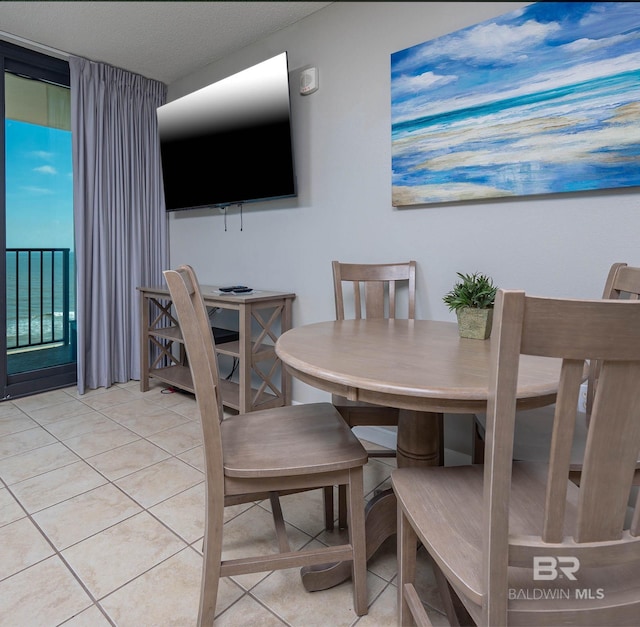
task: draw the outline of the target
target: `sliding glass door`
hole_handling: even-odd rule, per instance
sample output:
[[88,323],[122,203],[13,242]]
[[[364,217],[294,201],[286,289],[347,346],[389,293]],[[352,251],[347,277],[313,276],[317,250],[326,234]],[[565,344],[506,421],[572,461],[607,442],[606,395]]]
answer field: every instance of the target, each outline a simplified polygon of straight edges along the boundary
[[0,42],[3,67],[1,93],[4,124],[1,132],[2,152],[0,172],[4,185],[1,200],[3,223],[2,235],[5,251],[1,275],[6,298],[2,318],[0,381],[5,399],[73,384],[76,380],[75,306],[75,266],[74,255],[69,75],[68,63]]

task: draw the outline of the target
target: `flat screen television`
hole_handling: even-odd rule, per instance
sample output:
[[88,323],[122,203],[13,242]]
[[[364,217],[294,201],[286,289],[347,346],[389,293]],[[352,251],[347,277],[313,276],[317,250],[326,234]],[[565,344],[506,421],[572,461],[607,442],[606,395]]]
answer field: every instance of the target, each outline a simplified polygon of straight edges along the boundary
[[166,210],[173,211],[206,207],[217,207],[296,196],[296,183],[292,147],[287,52],[276,56],[159,107],[157,112]]

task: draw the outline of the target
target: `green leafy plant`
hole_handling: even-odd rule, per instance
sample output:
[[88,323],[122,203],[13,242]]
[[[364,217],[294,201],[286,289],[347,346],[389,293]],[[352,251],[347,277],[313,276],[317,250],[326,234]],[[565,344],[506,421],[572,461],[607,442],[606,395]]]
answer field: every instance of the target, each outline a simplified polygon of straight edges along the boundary
[[484,309],[493,308],[496,294],[498,288],[493,283],[492,279],[486,275],[480,273],[464,274],[458,272],[457,274],[460,279],[454,286],[452,290],[446,294],[443,298],[444,303],[448,306],[450,311],[457,311],[461,309],[468,308]]

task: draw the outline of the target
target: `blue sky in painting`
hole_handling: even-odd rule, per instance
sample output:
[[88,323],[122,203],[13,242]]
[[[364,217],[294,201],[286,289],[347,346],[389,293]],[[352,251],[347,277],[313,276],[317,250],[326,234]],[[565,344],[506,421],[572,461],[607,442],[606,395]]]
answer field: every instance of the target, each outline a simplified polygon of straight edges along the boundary
[[545,3],[535,4],[492,20],[393,54],[392,75],[393,123],[416,117],[478,104],[490,99],[518,96],[575,80],[575,76],[595,76],[612,73],[611,60],[620,71],[639,68],[639,53],[640,3]]
[[[619,164],[624,160],[637,171],[640,148],[640,111],[630,109],[640,98],[640,3],[595,2],[559,3],[539,2],[482,23],[392,54],[391,75],[394,187],[428,186],[421,191],[426,202],[458,198],[431,198],[432,185],[459,181],[467,188],[458,190],[460,198],[482,197],[590,189],[607,186],[638,185],[640,180]],[[559,132],[581,138],[582,145],[572,153],[554,156],[551,143],[543,144],[541,137],[557,144]],[[633,112],[637,134],[630,139],[628,127],[622,152],[610,120],[615,116],[628,122]],[[495,170],[497,150],[512,156],[511,170],[501,162],[499,176],[492,178],[480,168],[480,148]],[[555,138],[547,124],[543,129],[540,120],[555,123]],[[565,163],[561,178],[551,169]],[[606,140],[596,134],[608,123]],[[524,176],[532,187],[517,188]],[[456,164],[444,157],[457,153],[459,158]],[[483,136],[477,129],[481,125],[492,130]],[[532,181],[540,174],[543,184],[536,187]],[[581,160],[582,164],[577,170],[570,164]]]
[[73,249],[73,204],[71,143],[71,132],[13,120],[6,120],[6,209],[7,248],[67,247]]

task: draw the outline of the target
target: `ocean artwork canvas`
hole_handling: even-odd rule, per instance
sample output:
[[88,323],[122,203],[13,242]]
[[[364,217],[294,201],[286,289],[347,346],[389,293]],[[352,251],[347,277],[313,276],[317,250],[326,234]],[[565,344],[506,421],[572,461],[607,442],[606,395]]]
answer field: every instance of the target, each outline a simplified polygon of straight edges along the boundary
[[498,17],[391,54],[392,204],[396,207],[640,186],[640,4],[632,2],[538,2]]

